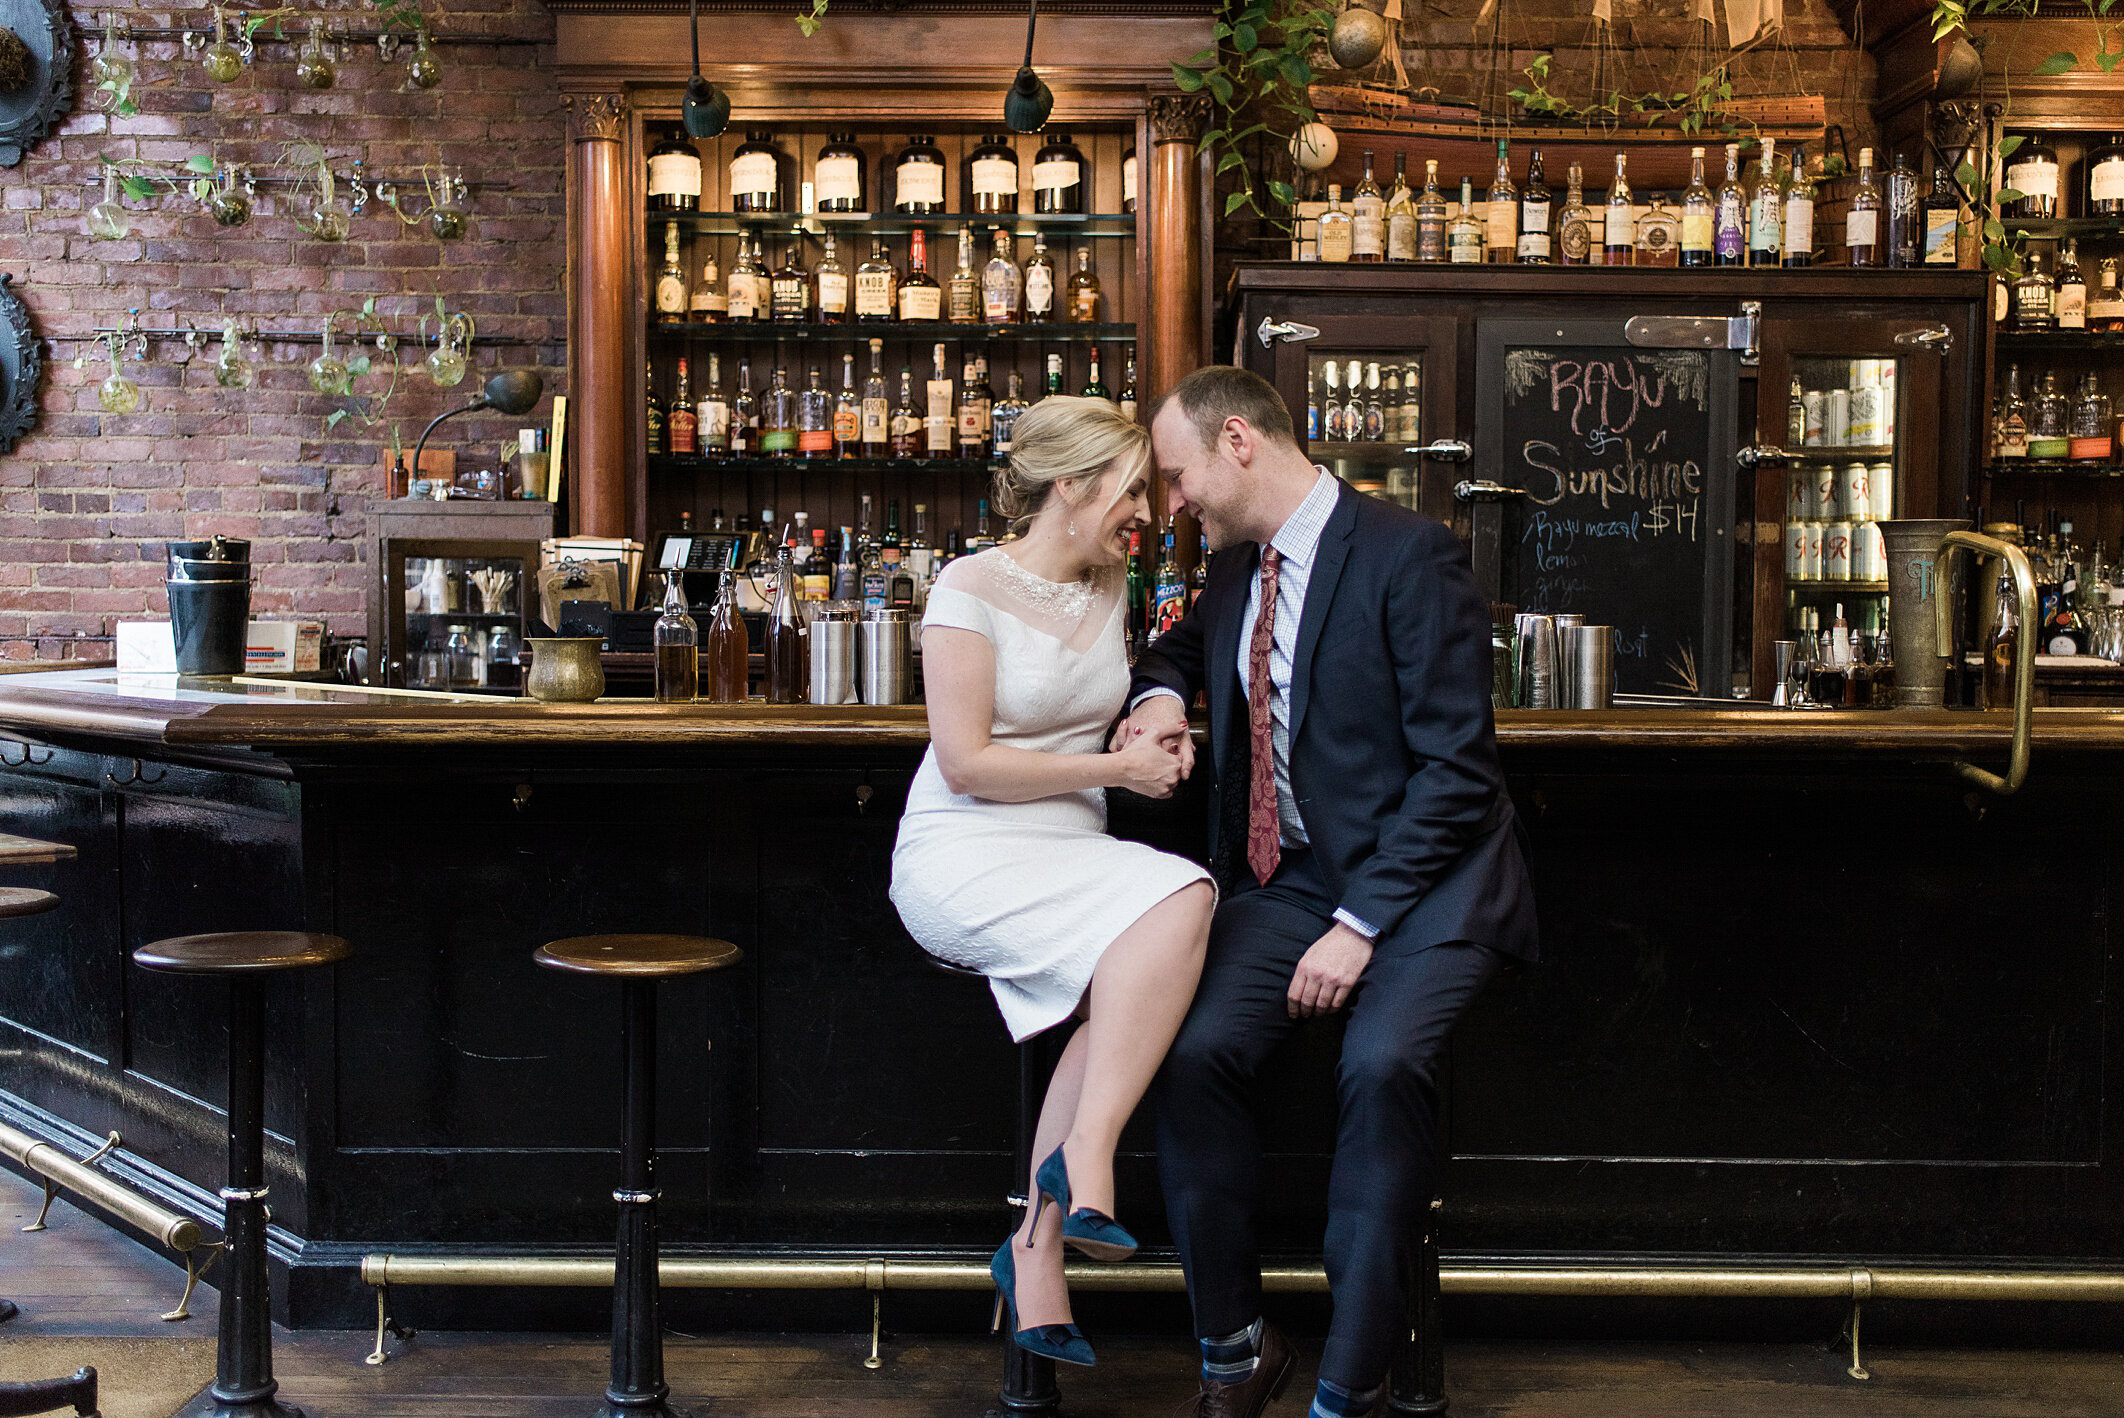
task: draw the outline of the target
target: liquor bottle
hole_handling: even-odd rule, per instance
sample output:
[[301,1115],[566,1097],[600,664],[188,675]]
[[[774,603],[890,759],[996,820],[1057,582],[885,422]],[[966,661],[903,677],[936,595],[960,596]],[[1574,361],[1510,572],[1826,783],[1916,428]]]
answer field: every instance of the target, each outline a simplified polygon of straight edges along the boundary
[[1140,532],[1131,530],[1129,537],[1126,570],[1126,629],[1131,655],[1142,647],[1148,619],[1149,593],[1143,563]]
[[933,345],[933,372],[925,387],[926,403],[923,423],[925,455],[929,457],[949,457],[952,451],[956,428],[954,390],[945,363],[945,345],[940,342]]
[[926,269],[926,233],[918,227],[911,235],[909,267],[898,287],[898,314],[901,322],[937,322],[942,314],[942,292],[936,280]]
[[1055,319],[1056,282],[1053,263],[1048,255],[1044,232],[1035,232],[1033,252],[1026,265],[1024,274],[1025,318],[1028,323],[1045,323]]
[[1748,239],[1748,205],[1746,192],[1739,177],[1739,144],[1726,144],[1725,149],[1725,176],[1717,196],[1713,249],[1715,265],[1736,266],[1745,264]]
[[1884,186],[1883,203],[1885,226],[1882,255],[1885,265],[1893,270],[1917,267],[1921,261],[1923,228],[1916,173],[1911,169],[1907,156],[1899,151],[1894,158]]
[[1127,350],[1124,369],[1124,380],[1116,402],[1122,416],[1132,422],[1136,421],[1138,412],[1137,401],[1135,349],[1132,344]]
[[871,493],[864,493],[860,496],[858,522],[856,532],[859,563],[867,566],[875,554],[876,542],[873,534],[874,516],[874,499]]
[[1404,366],[1402,382],[1402,417],[1401,430],[1398,436],[1402,442],[1413,444],[1422,442],[1421,397],[1420,371],[1417,362],[1411,361]]
[[910,459],[923,457],[923,421],[913,402],[911,369],[903,367],[898,401],[892,410],[889,427],[890,456],[895,459]]
[[899,500],[894,498],[888,500],[885,533],[878,547],[879,564],[885,583],[886,604],[896,606],[912,604],[912,584],[905,584],[905,552],[900,533]]
[[903,552],[903,561],[914,583],[912,600],[918,605],[926,603],[928,589],[936,569],[936,553],[929,540],[927,522],[927,504],[918,502],[913,505],[913,516],[911,532]]
[[1845,243],[1847,264],[1855,268],[1870,268],[1882,265],[1881,230],[1881,193],[1875,182],[1873,148],[1862,148],[1860,152],[1858,179],[1846,217]]
[[2085,162],[2086,178],[2083,211],[2087,216],[2112,217],[2124,215],[2124,134],[2113,134],[2090,151]]
[[1949,164],[1942,160],[1935,163],[1932,190],[1922,203],[1922,266],[1951,266],[1958,265],[1958,236],[1961,204]]
[[882,368],[883,339],[874,338],[869,341],[870,369],[863,389],[860,417],[860,433],[861,455],[866,458],[885,458],[891,451],[889,436],[891,413],[887,387]]
[[688,319],[697,323],[721,323],[728,319],[728,305],[720,271],[716,259],[711,255],[703,264],[699,281],[694,286],[689,297]]
[[892,210],[897,214],[932,215],[945,211],[945,159],[931,136],[913,134],[894,162],[895,198]]
[[1558,264],[1577,266],[1593,264],[1592,217],[1584,202],[1582,165],[1574,161],[1568,167],[1565,203],[1558,213],[1556,250]]
[[883,238],[873,237],[871,255],[857,266],[854,285],[854,315],[858,322],[880,322],[893,320],[896,314],[897,272],[887,252]]
[[814,176],[814,210],[823,213],[854,213],[868,210],[865,191],[866,155],[851,132],[838,132],[830,135],[828,144],[820,149],[815,161]]
[[698,151],[680,130],[671,130],[651,149],[648,159],[648,208],[651,213],[692,213],[699,209],[702,190],[702,164]]
[[990,415],[992,452],[997,459],[1007,458],[1012,451],[1015,422],[1029,406],[1024,397],[1024,384],[1022,372],[1014,367],[1009,373],[1006,397],[994,405]]
[[2068,456],[2077,461],[2107,462],[2113,457],[2115,446],[2111,398],[2100,390],[2097,374],[2087,371],[2073,400],[2070,426],[2071,442]]
[[1448,261],[1453,264],[1481,264],[1484,260],[1486,225],[1484,219],[1476,214],[1472,190],[1472,178],[1463,176],[1458,212],[1447,226]]
[[771,320],[782,323],[805,323],[811,318],[812,272],[804,265],[798,244],[793,240],[785,247],[781,264],[769,277],[769,302]]
[[1608,190],[1604,218],[1603,264],[1614,266],[1632,265],[1635,247],[1635,215],[1631,189],[1626,174],[1627,153],[1618,152],[1615,156],[1615,172]]
[[1812,265],[1814,229],[1815,186],[1806,169],[1804,145],[1795,145],[1792,153],[1790,175],[1784,191],[1782,230],[1782,264],[1786,267],[1804,267]]
[[732,403],[731,426],[731,445],[734,456],[755,457],[760,454],[760,409],[750,385],[749,360],[740,359],[737,393]]
[[1375,360],[1367,364],[1364,402],[1360,434],[1364,441],[1379,442],[1384,440],[1385,417],[1380,365]]
[[805,702],[808,690],[809,657],[801,611],[798,607],[796,577],[791,547],[779,547],[776,556],[777,573],[775,593],[767,618],[764,645],[766,699],[771,703],[790,704]]
[[1198,560],[1188,573],[1188,605],[1192,608],[1206,587],[1211,555],[1206,532],[1199,535]]
[[658,324],[677,324],[686,321],[688,309],[688,295],[684,268],[679,256],[679,228],[677,222],[668,222],[665,228],[665,260],[657,275],[654,290],[655,318]]
[[2020,198],[1999,203],[2002,218],[2051,219],[2064,215],[2060,206],[2060,165],[2057,151],[2043,135],[2031,133],[2006,162],[2003,186],[2021,193]]
[[773,372],[770,385],[761,400],[759,452],[769,458],[789,458],[795,456],[797,440],[797,400],[795,391],[789,389],[785,368],[778,365]]
[[823,602],[833,597],[834,564],[827,546],[828,536],[826,529],[818,528],[810,532],[810,553],[805,563],[801,583],[803,599],[813,602]]
[[1321,437],[1328,442],[1344,441],[1352,436],[1345,429],[1345,407],[1340,395],[1340,366],[1336,360],[1327,360],[1322,371],[1325,389],[1321,420]]
[[1341,206],[1341,186],[1331,183],[1328,187],[1328,209],[1318,218],[1316,243],[1318,259],[1329,264],[1350,262],[1354,241],[1352,217]]
[[1099,348],[1095,345],[1090,347],[1087,381],[1080,391],[1082,397],[1107,400],[1110,396],[1101,376],[1101,360]]
[[2087,315],[2089,330],[2105,333],[2115,333],[2124,329],[2124,288],[2120,288],[2118,258],[2105,256],[2099,264],[2094,288],[2090,291]]
[[1485,243],[1486,259],[1491,262],[1509,264],[1515,260],[1518,230],[1518,195],[1509,172],[1508,140],[1501,137],[1496,141],[1497,163],[1493,181],[1488,191],[1485,212]]
[[1383,260],[1385,252],[1385,200],[1374,176],[1373,151],[1364,149],[1362,177],[1352,196],[1349,259],[1354,262],[1375,263]]
[[649,456],[660,455],[664,452],[664,409],[652,387],[647,395],[645,451]]
[[1045,360],[1045,388],[1043,397],[1062,394],[1063,390],[1062,356],[1058,353],[1049,353]]
[[1988,710],[2009,709],[2013,705],[2019,620],[2019,606],[2011,572],[2002,570],[1996,586],[1993,628],[1984,648],[1979,707]]
[[1697,267],[1712,265],[1714,253],[1717,204],[1705,180],[1705,149],[1694,146],[1691,150],[1691,179],[1683,194],[1680,224],[1679,265]]
[[2023,273],[2013,282],[2013,327],[2025,331],[2048,331],[2056,326],[2055,287],[2039,253],[2031,252],[2027,256]]
[[1426,181],[1416,206],[1416,259],[1421,262],[1437,263],[1446,261],[1447,203],[1438,185],[1437,172],[1438,164],[1436,159],[1426,159]]
[[696,435],[700,452],[708,456],[721,457],[729,455],[731,408],[722,386],[719,355],[710,353],[707,385],[696,407]]
[[973,461],[983,458],[987,451],[988,426],[992,400],[977,377],[978,365],[975,356],[968,355],[963,362],[961,382],[955,416],[956,438],[956,457]]
[[2028,457],[2038,460],[2062,460],[2069,455],[2070,423],[2070,399],[2058,386],[2055,370],[2045,372],[2040,383],[2029,425]]
[[807,387],[797,395],[797,455],[806,458],[823,458],[833,453],[833,403],[831,395],[822,382],[822,373],[815,365],[809,371]]
[[1317,394],[1315,373],[1309,369],[1307,373],[1305,438],[1308,443],[1321,441],[1322,416],[1321,405]]
[[[860,597],[865,611],[885,608],[889,604],[890,592],[889,571],[885,563],[883,549],[872,540],[866,531],[860,533],[859,568]],[[868,510],[866,494],[865,521],[867,526]],[[892,553],[896,562],[899,553],[896,547]]]
[[1175,534],[1169,527],[1163,535],[1161,555],[1153,577],[1152,603],[1145,641],[1151,643],[1175,626],[1185,614],[1188,604],[1187,587],[1175,557]]
[[848,272],[838,258],[835,235],[830,231],[824,234],[822,258],[814,273],[816,316],[821,323],[845,324],[850,319],[850,285]]
[[699,695],[699,636],[697,624],[688,613],[681,571],[670,571],[665,575],[665,591],[660,614],[652,628],[654,656],[654,696],[660,702],[693,702]]
[[1066,295],[1068,322],[1073,323],[1098,323],[1101,318],[1102,291],[1098,277],[1092,268],[1092,252],[1088,244],[1078,248],[1076,255],[1076,269],[1069,279]]
[[1405,153],[1396,153],[1395,158],[1395,181],[1386,203],[1386,256],[1389,261],[1406,262],[1415,260],[1417,243],[1415,201],[1407,182]]
[[671,455],[698,456],[698,416],[691,398],[688,360],[682,356],[677,362],[677,373],[673,397],[665,418],[665,434],[666,446]]
[[1137,151],[1133,145],[1124,151],[1122,167],[1122,213],[1133,215],[1137,212],[1139,175]]
[[2020,378],[2018,365],[2009,365],[2004,382],[1994,444],[1994,460],[2010,462],[2028,457],[2029,430],[2028,425],[2028,410],[2020,391]]
[[1642,265],[1672,267],[1678,265],[1680,246],[1680,223],[1673,210],[1665,206],[1663,193],[1648,193],[1648,207],[1635,223],[1635,264]]
[[711,618],[702,659],[703,697],[714,703],[739,703],[747,697],[749,686],[749,636],[737,603],[735,570],[725,569],[721,574],[717,600]]
[[967,207],[972,213],[985,215],[1014,214],[1019,211],[1019,161],[1007,134],[985,135],[969,156],[966,178]]
[[1380,439],[1389,442],[1399,441],[1404,411],[1400,366],[1389,363],[1384,368],[1382,388],[1380,398],[1382,410]]
[[749,244],[741,234],[737,261],[730,271],[727,304],[728,317],[734,321],[755,321],[762,319],[767,296],[766,275],[759,262],[756,242]]
[[1018,323],[1024,278],[1014,259],[1014,244],[1010,231],[999,228],[994,235],[994,252],[982,272],[982,317],[985,323],[997,325]]
[[1763,138],[1756,185],[1750,196],[1749,260],[1751,266],[1775,266],[1782,260],[1782,235],[1780,227],[1782,214],[1781,194],[1775,164],[1775,139]]
[[1064,129],[1050,132],[1048,143],[1036,152],[1032,176],[1034,212],[1042,214],[1082,214],[1087,212],[1084,156]]
[[997,545],[997,539],[991,534],[990,519],[990,503],[986,498],[977,501],[976,529],[974,538],[969,544],[969,551],[984,550]]
[[1553,240],[1550,228],[1552,195],[1546,184],[1542,152],[1536,148],[1531,153],[1526,185],[1519,195],[1517,219],[1517,260],[1530,264],[1549,264],[1553,257]]
[[752,129],[747,132],[746,141],[734,151],[731,159],[729,188],[732,211],[742,213],[773,213],[785,210],[781,185],[781,152],[774,144],[772,132],[766,129]]
[[834,451],[838,457],[845,459],[857,457],[862,442],[863,404],[857,392],[855,380],[854,354],[844,354],[842,386],[832,411],[832,438]]
[[972,264],[973,235],[971,226],[963,226],[956,244],[956,267],[950,279],[946,304],[946,318],[953,323],[978,323],[982,317],[982,298],[981,281]]
[[2087,286],[2078,260],[2076,239],[2068,238],[2058,259],[2055,283],[2055,323],[2058,330],[2083,330],[2087,328]]

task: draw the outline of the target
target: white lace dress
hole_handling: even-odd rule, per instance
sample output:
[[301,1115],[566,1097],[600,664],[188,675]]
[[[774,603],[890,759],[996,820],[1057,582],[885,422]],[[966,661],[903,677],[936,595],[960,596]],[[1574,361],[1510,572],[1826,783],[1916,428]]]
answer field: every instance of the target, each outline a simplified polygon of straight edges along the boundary
[[[1012,1038],[1021,1040],[1063,1021],[1075,1010],[1106,947],[1153,906],[1209,873],[1190,861],[1107,835],[1104,793],[1093,789],[1029,802],[1001,802],[954,794],[946,785],[931,747],[913,780],[894,851],[891,896],[907,929],[924,949],[951,963],[986,974]],[[1024,570],[1001,548],[950,563],[930,592],[923,624],[975,631],[990,640],[996,656],[992,742],[1019,749],[1061,753],[1101,753],[1129,687],[1119,572],[1092,582],[1061,585]]]

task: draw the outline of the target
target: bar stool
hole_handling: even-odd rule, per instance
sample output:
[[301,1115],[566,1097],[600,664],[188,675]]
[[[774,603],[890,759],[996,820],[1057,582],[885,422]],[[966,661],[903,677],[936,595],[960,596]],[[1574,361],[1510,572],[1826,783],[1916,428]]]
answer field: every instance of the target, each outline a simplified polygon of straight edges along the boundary
[[[1060,1397],[1055,1360],[1023,1350],[1007,1332],[1002,1337],[1005,1362],[999,1412],[1018,1418],[1050,1418],[1059,1413]],[[1042,1046],[1033,1038],[1017,1045],[1019,1064],[1019,1091],[1014,1148],[1014,1185],[1006,1200],[1019,1209],[1031,1204],[1017,1189],[1030,1181],[1031,1151],[1050,1070],[1042,1066]],[[931,955],[926,957],[930,965],[941,973],[987,983],[987,977],[980,972],[955,965]]]
[[158,940],[133,951],[134,963],[153,972],[226,978],[229,988],[228,1175],[222,1190],[226,1252],[219,1304],[216,1378],[210,1388],[214,1418],[301,1418],[301,1409],[275,1402],[266,1242],[268,1188],[264,1171],[264,976],[282,971],[335,964],[353,954],[345,939],[327,934],[287,931],[252,931],[193,935]]
[[1428,1210],[1408,1292],[1406,1336],[1391,1366],[1388,1412],[1395,1415],[1443,1415],[1447,1410],[1442,1336],[1439,1226],[1443,1203],[1442,1198],[1434,1198]]
[[22,1418],[71,1406],[79,1418],[96,1418],[98,1410],[98,1376],[94,1367],[84,1366],[68,1377],[33,1381],[0,1383],[0,1418]]
[[655,1130],[656,985],[661,978],[728,968],[742,959],[742,952],[730,942],[704,937],[656,934],[615,934],[569,938],[546,943],[533,953],[538,965],[566,972],[616,978],[622,982],[622,1041],[624,1080],[620,1186],[612,1195],[619,1206],[611,1347],[611,1377],[598,1418],[674,1418],[664,1374],[660,1311]]
[[[14,860],[29,861],[55,861],[75,856],[75,849],[64,844],[44,842],[0,833],[0,865]],[[32,888],[0,887],[0,920],[31,916],[49,911],[59,904],[60,898],[54,893]],[[0,1297],[0,1324],[13,1319],[20,1312],[14,1302]],[[17,848],[12,854],[4,850],[8,845]],[[93,1393],[93,1373],[89,1391]]]

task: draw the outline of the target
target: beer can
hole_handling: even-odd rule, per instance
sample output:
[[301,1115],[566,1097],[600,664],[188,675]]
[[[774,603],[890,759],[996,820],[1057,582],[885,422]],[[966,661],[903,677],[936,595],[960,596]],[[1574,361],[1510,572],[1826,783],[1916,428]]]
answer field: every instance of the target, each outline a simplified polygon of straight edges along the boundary
[[1821,578],[1826,581],[1845,581],[1852,578],[1852,523],[1839,521],[1824,523],[1821,547]]
[[1894,445],[1896,433],[1898,360],[1890,358],[1877,361],[1880,396],[1878,421],[1880,432],[1877,441],[1884,445]]
[[1869,515],[1872,520],[1879,521],[1894,519],[1894,492],[1895,468],[1892,462],[1883,461],[1872,464],[1868,470],[1868,486],[1870,502]]
[[1854,462],[1844,466],[1839,472],[1837,482],[1837,506],[1839,515],[1852,520],[1863,520],[1871,517],[1871,499],[1869,489],[1868,466],[1863,463]]
[[1808,521],[1798,518],[1788,520],[1785,531],[1785,574],[1788,580],[1796,581],[1808,579],[1806,568],[1806,549],[1808,538]]
[[1884,581],[1887,575],[1884,539],[1878,524],[1872,520],[1855,524],[1853,558],[1853,580]]
[[1800,579],[1810,581],[1823,579],[1824,524],[1819,521],[1809,521],[1803,525],[1803,546]]
[[1845,443],[1856,445],[1871,445],[1879,442],[1879,402],[1880,392],[1876,360],[1854,360],[1852,366],[1848,402],[1848,419]]
[[1818,493],[1812,469],[1803,465],[1791,468],[1788,473],[1788,492],[1787,521],[1793,523],[1802,522],[1820,514],[1816,500]]
[[1808,446],[1820,446],[1824,441],[1825,396],[1822,390],[1806,390],[1802,396],[1803,419],[1803,445]]
[[1823,441],[1825,445],[1840,446],[1850,443],[1851,397],[1849,389],[1830,389],[1825,396],[1824,429]]
[[1816,519],[1825,523],[1847,513],[1838,500],[1839,473],[1833,465],[1821,464],[1809,469],[1815,485],[1815,502],[1812,514]]

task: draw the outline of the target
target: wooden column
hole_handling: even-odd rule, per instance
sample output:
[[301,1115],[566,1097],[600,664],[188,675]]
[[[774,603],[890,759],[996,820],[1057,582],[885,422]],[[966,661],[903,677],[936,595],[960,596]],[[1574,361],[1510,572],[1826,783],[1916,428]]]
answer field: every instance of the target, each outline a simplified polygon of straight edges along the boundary
[[628,199],[631,187],[625,162],[626,102],[619,94],[570,94],[569,202],[569,376],[572,395],[567,438],[574,448],[569,495],[571,532],[581,535],[631,536],[627,505],[632,408],[626,396],[631,325],[628,294],[631,287]]
[[1201,268],[1201,206],[1200,160],[1195,149],[1210,115],[1210,100],[1205,95],[1167,95],[1150,98],[1148,109],[1154,149],[1148,171],[1146,232],[1150,286],[1146,341],[1149,356],[1142,384],[1142,401],[1145,406],[1185,375],[1205,362],[1204,274]]

